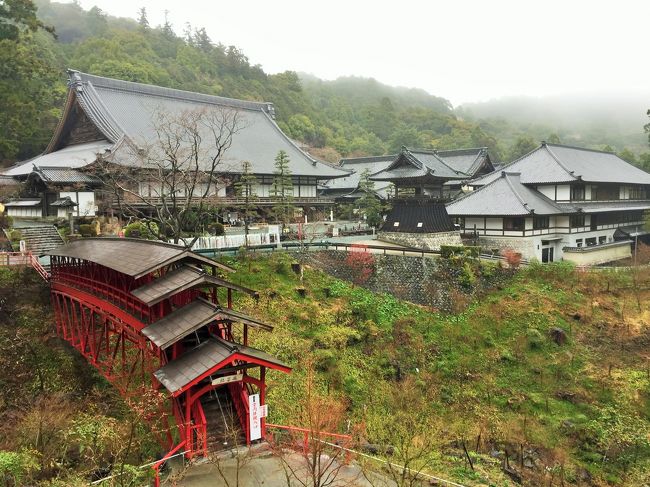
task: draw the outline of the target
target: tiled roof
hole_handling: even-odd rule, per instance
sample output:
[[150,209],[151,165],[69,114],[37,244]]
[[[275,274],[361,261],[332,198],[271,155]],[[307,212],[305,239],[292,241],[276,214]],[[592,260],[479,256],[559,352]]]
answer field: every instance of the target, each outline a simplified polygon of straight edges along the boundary
[[486,185],[500,177],[500,171],[518,172],[522,175],[520,179],[523,184],[540,184],[569,183],[574,181],[620,183],[627,184],[650,184],[650,174],[628,163],[612,153],[574,147],[545,143],[536,149],[496,171],[471,181],[470,184],[477,186]]
[[35,199],[29,198],[31,199],[14,199],[6,201],[4,204],[5,207],[32,207],[37,206],[41,204],[41,199]]
[[99,184],[100,180],[93,176],[76,170],[71,168],[57,167],[38,167],[35,163],[34,168],[34,174],[39,176],[45,183],[69,183],[92,184]]
[[190,251],[182,247],[161,242],[147,240],[123,238],[87,238],[73,241],[48,252],[47,255],[77,258],[98,264],[124,274],[137,278],[141,277],[155,270],[173,263],[187,261],[219,267],[226,270],[233,271],[229,267]]
[[271,326],[237,312],[220,307],[203,299],[199,298],[182,307],[143,329],[142,333],[152,341],[158,348],[164,349],[193,332],[213,321],[242,322],[268,331],[273,330]]
[[224,287],[245,292],[249,294],[255,294],[252,290],[218,278],[208,274],[195,266],[184,264],[175,269],[170,271],[148,283],[136,289],[131,291],[131,294],[148,305],[151,306],[170,296],[187,289],[199,286],[207,286],[211,285]]
[[404,146],[397,158],[384,170],[373,175],[371,179],[377,181],[392,181],[402,179],[407,179],[420,178],[428,176],[438,179],[447,180],[454,179],[458,180],[469,179],[469,175],[448,165],[443,159],[438,156],[436,151],[416,150],[409,150]]
[[[341,159],[340,165],[343,169],[354,172],[344,177],[331,180],[326,183],[327,190],[349,189],[353,190],[358,187],[363,171],[368,170],[371,175],[383,170],[387,168],[395,159],[397,155],[389,155],[385,156],[380,156],[353,158]],[[375,188],[379,186],[376,183]]]
[[143,335],[150,339],[159,348],[164,349],[198,329],[214,320],[220,308],[202,299],[197,299],[182,307],[175,310],[161,319],[148,326],[142,330]]
[[98,141],[82,144],[72,145],[51,153],[41,155],[27,161],[20,163],[5,170],[3,174],[8,176],[23,177],[31,173],[36,165],[42,170],[49,167],[66,168],[71,169],[83,167],[95,161],[98,153],[103,154],[114,145],[107,141]]
[[489,216],[498,216],[502,215],[515,216],[521,216],[533,214],[545,215],[560,214],[574,211],[565,210],[541,193],[522,184],[520,174],[503,171],[501,176],[488,184],[448,204],[447,211],[451,216],[470,216],[474,215]]
[[220,366],[230,365],[236,355],[243,356],[245,361],[247,357],[253,361],[262,361],[287,372],[290,368],[274,357],[262,351],[246,346],[234,344],[213,336],[192,350],[171,361],[154,373],[155,377],[173,394],[181,391],[183,387],[214,369],[216,372]]
[[436,151],[437,156],[441,158],[445,163],[454,169],[462,172],[472,177],[475,173],[483,164],[486,159],[489,159],[487,147],[481,148],[456,149],[452,150],[440,150]]
[[[238,128],[221,164],[220,172],[241,173],[242,161],[251,162],[251,172],[258,174],[271,174],[275,171],[274,158],[281,149],[286,152],[290,160],[289,167],[293,175],[312,176],[327,180],[347,174],[337,167],[315,159],[303,151],[284,134],[273,119],[274,108],[271,103],[239,100],[101,77],[70,70],[70,85],[84,111],[106,137],[116,144],[125,136],[136,145],[147,146],[143,142],[155,140],[154,125],[157,114],[161,112],[173,116],[189,110],[200,109],[228,110],[237,115]],[[111,160],[121,164],[138,165],[126,144],[118,144]],[[211,135],[206,128],[204,139],[209,141]]]
[[429,233],[446,232],[454,230],[454,226],[445,208],[444,203],[426,200],[406,200],[394,200],[392,208],[387,216],[382,228],[383,232]]
[[650,201],[632,201],[609,201],[605,202],[597,201],[585,201],[570,203],[556,203],[556,206],[568,212],[575,212],[579,211],[585,213],[595,213],[626,210],[624,211],[645,210],[650,209]]

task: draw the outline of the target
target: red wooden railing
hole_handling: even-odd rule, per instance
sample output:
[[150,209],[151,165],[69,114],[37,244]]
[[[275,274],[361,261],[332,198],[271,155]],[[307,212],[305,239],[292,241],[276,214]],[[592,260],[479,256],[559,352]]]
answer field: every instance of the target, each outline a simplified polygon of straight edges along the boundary
[[308,428],[304,428],[292,426],[288,426],[266,423],[267,437],[272,444],[273,438],[272,432],[268,431],[271,429],[278,429],[287,431],[291,433],[299,433],[302,437],[302,452],[304,455],[308,454],[310,437],[316,441],[325,442],[324,438],[330,438],[333,440],[338,440],[343,442],[343,449],[346,453],[346,462],[349,462],[350,458],[349,448],[352,442],[352,436],[344,434],[334,433],[319,431],[314,431]]
[[31,252],[0,252],[0,266],[30,266],[34,268],[44,280],[48,281],[50,279],[50,275],[44,267],[40,263],[37,256],[33,255]]

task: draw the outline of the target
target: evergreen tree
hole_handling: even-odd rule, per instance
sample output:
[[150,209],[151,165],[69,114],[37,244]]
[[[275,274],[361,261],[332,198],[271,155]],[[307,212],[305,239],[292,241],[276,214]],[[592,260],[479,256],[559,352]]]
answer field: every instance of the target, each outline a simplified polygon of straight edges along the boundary
[[251,170],[251,163],[245,160],[242,165],[242,172],[238,179],[234,184],[237,197],[241,199],[237,206],[238,210],[241,212],[244,220],[245,240],[245,247],[248,248],[248,243],[249,225],[251,218],[257,215],[258,207],[257,195],[255,189],[258,181],[255,175]]
[[372,227],[376,227],[382,222],[382,205],[374,189],[374,182],[370,178],[370,171],[367,169],[363,171],[359,184],[359,189],[362,193],[362,195],[357,202],[357,205],[360,213],[365,219],[367,224]]
[[293,194],[293,184],[289,164],[290,160],[286,152],[282,150],[278,152],[275,161],[275,167],[272,186],[270,192],[270,196],[276,200],[272,208],[272,212],[277,222],[281,223],[283,230],[286,225],[291,222],[294,213]]
[[165,20],[163,25],[161,29],[164,36],[168,39],[174,39],[176,36],[173,30],[172,25],[169,20],[169,11],[165,9],[164,14],[164,18]]
[[137,21],[141,29],[145,32],[149,31],[150,27],[149,21],[148,21],[146,9],[145,7],[141,7],[138,11],[139,15]]

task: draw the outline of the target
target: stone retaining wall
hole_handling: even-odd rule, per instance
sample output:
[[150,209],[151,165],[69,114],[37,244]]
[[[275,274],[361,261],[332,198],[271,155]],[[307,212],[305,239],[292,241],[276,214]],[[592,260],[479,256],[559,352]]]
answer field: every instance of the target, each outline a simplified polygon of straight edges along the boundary
[[387,242],[409,247],[430,250],[440,250],[441,245],[454,245],[452,246],[462,245],[462,243],[459,232],[420,233],[390,232],[378,232],[378,239]]

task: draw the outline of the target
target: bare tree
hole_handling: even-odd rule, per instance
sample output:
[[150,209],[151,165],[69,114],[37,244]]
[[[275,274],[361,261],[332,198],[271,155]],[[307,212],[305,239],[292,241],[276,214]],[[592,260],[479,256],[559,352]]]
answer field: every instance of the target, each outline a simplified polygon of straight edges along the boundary
[[123,216],[153,222],[148,228],[160,240],[172,239],[177,244],[185,231],[191,235],[190,246],[195,242],[204,219],[213,209],[210,197],[216,195],[220,186],[228,183],[223,174],[228,168],[225,155],[232,144],[234,135],[243,128],[239,113],[236,109],[221,107],[208,107],[177,113],[155,110],[152,125],[152,135],[148,140],[128,141],[121,156],[127,160],[115,162],[110,158],[98,160],[98,175],[118,205]]
[[336,432],[343,422],[346,407],[342,402],[330,395],[322,393],[318,390],[312,366],[308,366],[305,389],[298,413],[298,421],[301,426],[300,430],[292,432],[285,438],[277,437],[271,438],[270,442],[281,463],[288,487],[296,485],[304,487],[330,487],[354,484],[355,480],[344,478],[342,470],[345,465],[347,452],[341,446],[350,448],[350,444],[336,445],[342,441],[329,433]]
[[[367,418],[366,433],[371,443],[369,447],[384,460],[383,466],[388,479],[377,475],[371,470],[364,469],[364,474],[369,483],[376,487],[383,487],[387,485],[395,485],[399,487],[412,487],[420,484],[423,480],[425,471],[433,466],[434,453],[441,447],[441,440],[437,433],[438,427],[432,417],[431,411],[427,403],[427,399],[411,377],[403,381],[395,383],[393,390],[386,394],[388,402],[385,406],[390,413],[377,418]],[[367,463],[368,469],[373,465]]]

